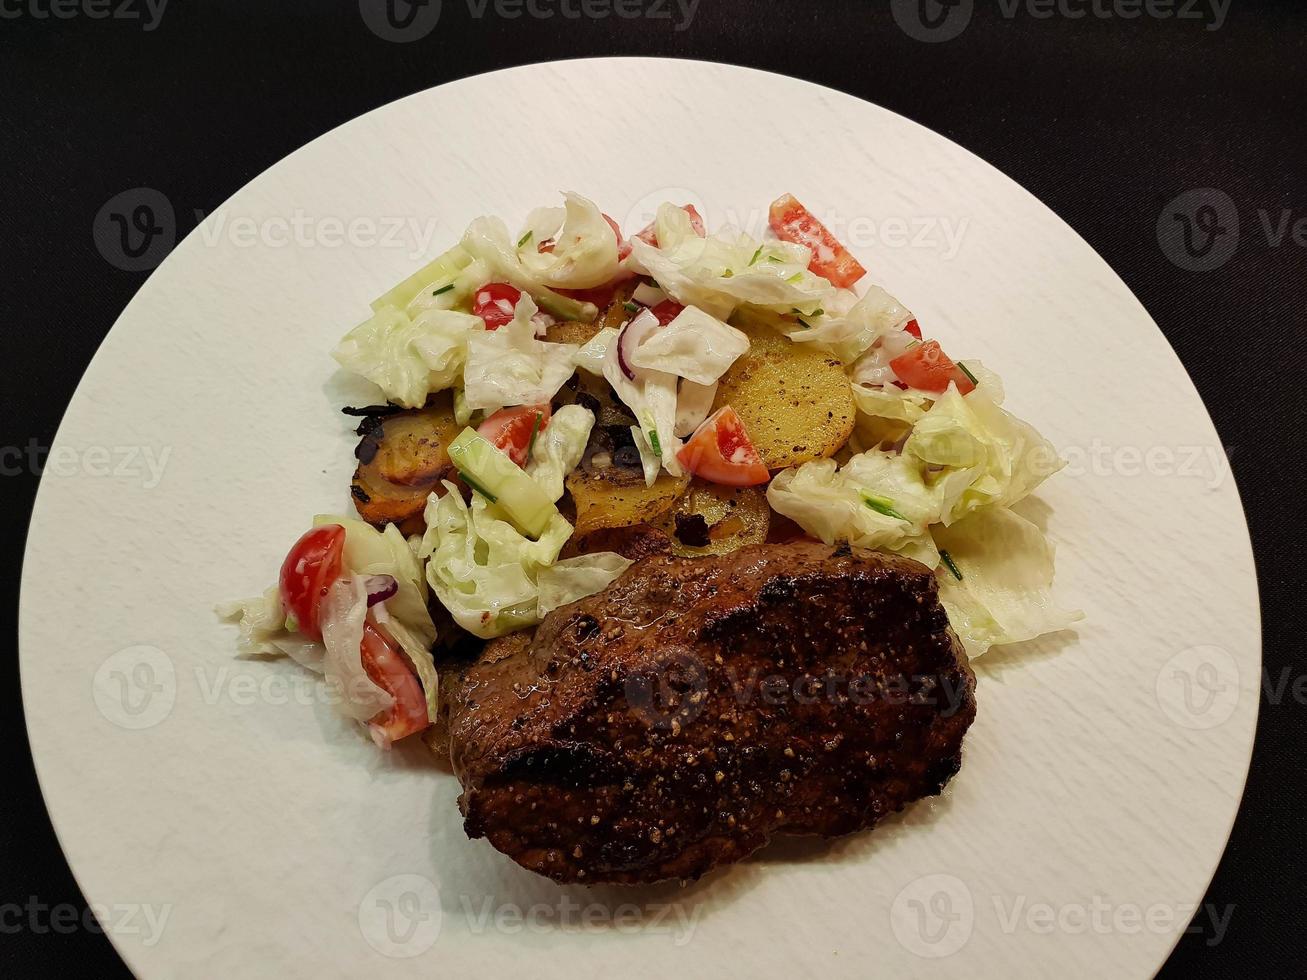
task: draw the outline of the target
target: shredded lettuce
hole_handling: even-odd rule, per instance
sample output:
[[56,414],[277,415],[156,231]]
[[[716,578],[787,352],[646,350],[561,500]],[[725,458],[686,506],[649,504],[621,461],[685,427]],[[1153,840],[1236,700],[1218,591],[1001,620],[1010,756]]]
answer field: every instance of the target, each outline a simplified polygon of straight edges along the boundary
[[554,413],[547,427],[538,435],[526,467],[527,474],[556,502],[563,496],[565,478],[581,461],[595,422],[594,414],[580,405],[565,405]]
[[606,552],[585,555],[559,561],[541,570],[538,576],[538,615],[542,618],[552,610],[599,592],[623,574],[634,562],[615,553]]
[[869,349],[878,338],[899,327],[912,318],[912,314],[880,286],[871,286],[865,295],[860,299],[843,315],[836,315],[830,310],[831,315],[804,319],[809,327],[789,331],[790,339],[798,343],[806,343],[830,352],[847,364],[852,364]]
[[617,328],[606,327],[597,332],[594,337],[579,348],[576,357],[577,366],[591,374],[602,377],[605,357],[610,346],[615,342],[619,335]]
[[361,650],[368,607],[365,580],[357,575],[343,576],[330,586],[322,602],[320,616],[326,654],[323,663],[326,680],[340,697],[338,707],[343,714],[360,721],[365,721],[390,708],[395,701],[391,695],[372,681],[362,663]]
[[469,336],[485,332],[482,320],[471,315],[450,310],[433,309],[422,312],[414,319],[394,307],[384,307],[371,318],[351,331],[334,350],[333,356],[342,367],[364,377],[378,386],[392,403],[408,408],[421,408],[430,394],[453,386],[458,382],[467,356]]
[[1047,478],[1065,465],[1052,445],[1031,426],[995,405],[986,395],[977,390],[964,397],[952,385],[915,424],[904,446],[904,456],[914,458],[926,467],[944,467],[943,478],[951,483],[939,521],[948,525],[984,506],[1009,507],[1025,497]]
[[750,348],[748,336],[698,308],[691,306],[685,309],[670,323],[647,338],[631,355],[630,362],[633,367],[670,373],[702,385],[713,385],[738,358]]
[[785,314],[796,308],[810,312],[834,297],[835,289],[827,280],[808,271],[811,252],[805,247],[777,241],[760,242],[744,234],[728,230],[702,239],[695,233],[687,213],[668,203],[659,207],[656,223],[658,248],[638,239],[631,240],[632,252],[627,261],[630,270],[653,277],[667,294],[684,306],[696,306],[721,320],[727,320],[735,309],[745,303]]
[[[537,623],[541,619],[539,575],[555,563],[573,528],[564,518],[556,514],[544,534],[536,542],[522,535],[512,525],[495,517],[491,506],[478,494],[468,506],[452,483],[444,483],[445,494],[429,498],[426,513],[428,529],[420,548],[420,555],[427,559],[427,580],[438,598],[459,625],[482,639],[494,638]],[[555,597],[569,584],[574,588],[580,581],[598,591],[618,576],[625,566],[600,583],[598,575],[566,576],[559,582],[552,582],[550,597]],[[585,557],[591,562],[567,566],[566,573],[586,567],[615,569],[612,557],[602,553]]]
[[532,319],[538,310],[530,295],[524,294],[515,309],[513,320],[494,331],[482,331],[469,336],[463,376],[463,389],[468,409],[493,411],[506,406],[541,404],[550,401],[574,371],[579,347],[574,344],[547,343],[536,338]]
[[635,415],[643,440],[637,439],[636,443],[645,464],[646,480],[651,484],[650,461],[655,459],[674,476],[681,476],[684,470],[675,456],[682,444],[675,434],[677,410],[678,380],[676,375],[664,371],[642,369],[636,381],[629,380],[621,369],[618,357],[618,343],[610,343],[605,351],[602,373],[618,397]]
[[[593,288],[606,284],[618,274],[618,243],[616,234],[593,202],[574,193],[565,193],[565,208],[541,208],[531,213],[527,225],[514,241],[524,243],[517,250],[522,265],[536,280],[549,287],[573,289]],[[548,239],[554,242],[551,250],[542,253],[537,247]]]
[[959,581],[947,567],[939,568],[940,597],[952,624],[971,656],[983,654],[990,646],[1023,641],[1067,628],[1084,618],[1082,612],[1062,610],[1050,595],[1054,576],[1054,547],[1035,525],[1007,509],[991,508],[974,513],[949,527],[933,528],[934,543],[947,554],[962,577]]

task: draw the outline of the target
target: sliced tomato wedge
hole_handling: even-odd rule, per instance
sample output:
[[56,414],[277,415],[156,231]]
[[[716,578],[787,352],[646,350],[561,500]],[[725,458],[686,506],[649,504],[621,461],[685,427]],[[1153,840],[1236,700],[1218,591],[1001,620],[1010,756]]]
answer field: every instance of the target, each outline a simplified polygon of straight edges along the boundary
[[321,642],[320,603],[341,574],[346,531],[341,525],[324,525],[313,529],[303,535],[290,551],[281,568],[279,586],[283,612],[294,619],[299,632],[309,639]]
[[915,345],[906,352],[890,361],[890,367],[904,384],[923,391],[936,392],[945,392],[950,382],[955,383],[960,394],[966,395],[977,387],[969,376],[948,357],[936,341],[929,341]]
[[364,626],[364,634],[361,646],[361,662],[370,679],[394,698],[394,705],[369,720],[369,728],[375,741],[383,747],[389,747],[394,742],[424,730],[430,725],[426,696],[419,681],[397,643],[381,625],[373,622],[370,617]]
[[917,340],[922,340],[922,333],[918,321],[914,318],[906,323],[903,329]]
[[812,257],[809,267],[812,272],[827,279],[834,285],[841,288],[849,288],[866,274],[866,270],[805,206],[788,193],[771,204],[768,223],[777,236],[785,241],[806,246],[812,251]]
[[522,295],[520,290],[508,283],[490,283],[477,291],[474,297],[472,313],[483,319],[487,330],[494,331],[512,320],[516,306]]
[[771,477],[737,414],[730,406],[725,406],[710,416],[702,423],[677,455],[678,461],[694,474],[710,482],[732,486],[752,486],[766,483]]
[[[704,221],[694,205],[686,204],[681,207],[690,217],[691,224],[696,234],[702,238],[707,236]],[[656,231],[656,221],[653,221],[634,237],[654,247],[658,247]]]
[[490,416],[478,428],[478,433],[506,454],[520,467],[526,466],[533,440],[546,429],[551,418],[551,406],[547,404],[533,406],[523,406],[504,409]]
[[686,308],[673,300],[665,300],[650,308],[650,312],[657,318],[660,325],[665,326],[669,324]]

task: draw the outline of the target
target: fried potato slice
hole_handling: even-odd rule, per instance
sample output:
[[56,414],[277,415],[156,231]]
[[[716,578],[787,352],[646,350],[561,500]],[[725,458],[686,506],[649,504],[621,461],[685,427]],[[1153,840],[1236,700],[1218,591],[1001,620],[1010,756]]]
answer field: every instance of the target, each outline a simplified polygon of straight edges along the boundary
[[793,341],[762,323],[746,322],[737,326],[750,337],[751,346],[721,378],[713,410],[729,404],[741,419],[764,464],[772,471],[834,455],[847,441],[854,428],[856,413],[851,387],[840,361],[832,355]]
[[740,488],[717,485],[695,478],[673,508],[655,522],[655,526],[669,536],[672,554],[684,557],[691,557],[729,553],[747,545],[764,542],[767,538],[772,515],[763,486]]
[[351,492],[361,518],[379,529],[396,523],[406,535],[424,530],[423,513],[429,493],[442,491],[441,480],[456,480],[457,475],[448,456],[447,447],[463,428],[455,421],[451,395],[447,391],[437,396],[423,409],[369,418],[360,427],[361,442],[355,453],[360,461],[353,478]]
[[637,470],[615,465],[596,470],[589,462],[566,477],[566,485],[576,509],[575,534],[581,537],[597,530],[650,523],[671,509],[688,485],[688,478],[661,473],[652,486],[646,486],[642,473]]

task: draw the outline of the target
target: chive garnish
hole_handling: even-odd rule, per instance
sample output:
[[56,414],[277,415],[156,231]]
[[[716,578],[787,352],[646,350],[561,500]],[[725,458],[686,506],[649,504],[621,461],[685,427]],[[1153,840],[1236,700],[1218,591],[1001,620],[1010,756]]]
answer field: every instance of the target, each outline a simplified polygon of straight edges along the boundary
[[662,452],[659,437],[656,429],[650,429],[647,433],[651,448],[655,454],[661,456]]
[[640,308],[639,305],[631,301],[624,302],[624,309],[629,313],[634,313],[638,312]]
[[803,274],[800,272],[795,274],[787,279],[787,283],[796,283],[802,280]]
[[729,268],[724,271],[722,278],[733,278],[733,271]]
[[463,481],[474,491],[482,495],[488,502],[493,504],[497,502],[497,497],[486,490],[462,470],[458,470],[459,475]]
[[299,631],[299,625],[295,616],[292,614],[287,616],[284,624],[286,631],[294,633]]
[[797,323],[802,327],[806,329],[811,329],[811,325],[805,321],[802,317],[797,318]]
[[964,374],[971,382],[974,386],[979,384],[978,380],[970,370],[962,362],[958,362],[957,365]]
[[526,455],[527,462],[531,460],[535,444],[540,430],[543,414],[537,411],[534,421]]
[[440,288],[433,291],[432,296],[438,296],[453,289],[455,284],[451,282]]
[[941,549],[939,553],[942,560],[954,577],[959,581],[963,580],[963,576],[948,551]]
[[517,248],[520,249],[533,238],[533,231],[527,231],[519,240],[517,244]]
[[780,257],[769,255],[767,257],[767,261],[775,263],[780,263],[783,261]]
[[756,263],[762,254],[763,250],[763,246],[759,246],[748,264],[751,267]]
[[866,506],[880,514],[904,521],[910,520],[893,508],[893,501],[888,498],[866,493],[861,496]]

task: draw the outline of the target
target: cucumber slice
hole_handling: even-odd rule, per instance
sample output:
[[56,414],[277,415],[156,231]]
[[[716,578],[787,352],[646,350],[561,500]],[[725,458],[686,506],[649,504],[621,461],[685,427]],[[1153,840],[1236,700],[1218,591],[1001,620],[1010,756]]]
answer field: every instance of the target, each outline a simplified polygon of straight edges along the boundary
[[539,539],[558,510],[544,490],[506,455],[472,429],[467,427],[450,445],[448,451],[451,461],[468,484],[492,501],[521,532],[534,539]]
[[455,246],[394,287],[371,304],[372,311],[377,312],[388,306],[404,311],[421,290],[429,286],[440,286],[452,280],[473,261],[473,257],[460,246]]

